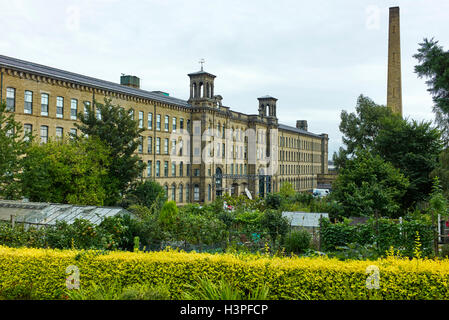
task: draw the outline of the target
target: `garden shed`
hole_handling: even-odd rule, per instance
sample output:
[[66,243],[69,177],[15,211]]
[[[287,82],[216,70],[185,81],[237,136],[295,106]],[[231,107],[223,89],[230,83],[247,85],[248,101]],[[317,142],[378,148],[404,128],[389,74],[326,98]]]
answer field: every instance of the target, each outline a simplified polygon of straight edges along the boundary
[[282,215],[287,218],[290,222],[292,229],[296,229],[303,228],[307,230],[312,236],[313,242],[317,244],[320,244],[319,236],[320,218],[329,218],[329,213],[322,213],[300,212],[283,212]]
[[96,225],[100,224],[106,217],[116,216],[120,214],[129,213],[128,211],[120,207],[109,207],[87,206],[64,204],[60,204],[42,203],[4,200],[0,200],[0,220],[6,221],[10,221],[13,223],[22,223],[26,225],[53,225],[58,221],[64,221],[69,224],[73,223],[76,219],[85,219]]
[[282,215],[287,218],[290,222],[292,227],[303,227],[311,231],[315,228],[319,228],[320,224],[320,218],[329,218],[328,213],[321,213],[301,212],[283,212]]

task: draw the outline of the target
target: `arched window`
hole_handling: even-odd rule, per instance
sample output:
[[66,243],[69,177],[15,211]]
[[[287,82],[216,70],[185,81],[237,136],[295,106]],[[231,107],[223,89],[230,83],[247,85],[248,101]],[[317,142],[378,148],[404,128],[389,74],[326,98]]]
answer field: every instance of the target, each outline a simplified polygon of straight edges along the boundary
[[208,201],[211,201],[211,197],[212,189],[210,183],[208,186]]
[[176,201],[176,186],[174,183],[172,186],[171,195],[171,199],[172,201]]
[[190,185],[188,184],[186,184],[186,192],[185,190],[186,194],[186,202],[190,202]]
[[200,96],[198,97],[203,98],[204,98],[204,85],[201,81],[200,83],[200,86],[198,92],[199,90]]
[[165,185],[164,188],[167,199],[168,197],[168,185]]
[[200,191],[199,186],[200,185],[196,184],[194,186],[194,201],[199,201],[200,199]]
[[197,91],[197,87],[196,83],[193,83],[192,88],[193,93],[192,94],[192,98],[197,98],[197,93],[198,95]]
[[179,202],[182,203],[183,201],[183,186],[184,185],[180,184],[179,189]]

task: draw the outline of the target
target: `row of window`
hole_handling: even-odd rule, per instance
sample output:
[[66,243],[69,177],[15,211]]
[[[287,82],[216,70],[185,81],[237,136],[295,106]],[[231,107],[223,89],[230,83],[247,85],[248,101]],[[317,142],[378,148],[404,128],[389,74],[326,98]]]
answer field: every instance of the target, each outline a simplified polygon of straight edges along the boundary
[[[280,161],[301,161],[310,162],[312,159],[317,158],[310,154],[299,152],[294,152],[280,151]],[[164,154],[169,154],[169,148],[171,150],[170,155],[184,155],[183,140],[179,140],[179,151],[176,150],[178,141],[175,139],[171,139],[171,149],[170,147],[170,143],[168,138],[164,138],[164,146],[163,150]],[[230,152],[230,157],[236,159],[248,159],[248,146],[232,146]],[[215,148],[217,156],[225,157],[226,149],[226,144],[215,143]],[[147,136],[147,154],[153,154],[153,136]],[[156,136],[155,153],[157,154],[161,154],[161,138]],[[265,159],[266,149],[262,148],[257,148],[257,159]],[[144,147],[144,137],[141,136],[138,151],[139,153],[143,153]],[[213,157],[214,153],[210,144],[209,144],[207,149],[209,157]],[[186,150],[190,150],[189,144]]]
[[[16,111],[16,89],[11,87],[6,87],[6,97],[7,111],[14,112]],[[34,92],[25,89],[24,96],[24,114],[33,114]],[[40,98],[40,109],[41,107],[40,116],[49,116],[49,94],[41,93]],[[64,97],[58,96],[56,99],[56,118],[64,118],[64,110],[65,102]],[[77,120],[78,108],[78,99],[70,99],[70,120]],[[144,128],[144,111],[138,111],[138,118],[139,128]],[[148,129],[152,129],[153,125],[153,113],[148,113],[147,119]],[[170,117],[165,114],[164,121],[164,131],[169,132],[169,127]],[[156,130],[161,131],[161,114],[156,114]],[[172,117],[172,131],[176,133],[178,122],[177,117]],[[179,128],[184,130],[184,118],[179,118]],[[101,119],[100,109],[97,109],[96,114],[98,119]],[[89,106],[92,104],[88,101],[84,101],[84,106]],[[130,113],[132,118],[134,119],[134,110],[130,109]],[[187,120],[187,129],[190,130],[190,120]],[[87,113],[87,108],[85,108],[83,112]]]
[[320,162],[321,157],[319,155],[309,154],[311,153],[298,152],[284,151],[280,151],[279,154],[279,160],[282,161],[290,161],[295,162],[299,161],[306,162]]
[[[236,128],[236,130],[233,126],[230,130],[230,135],[232,135],[227,138],[233,140],[237,142],[248,143],[248,136],[244,128]],[[263,129],[257,129],[256,142],[257,143],[263,144],[267,142],[267,130]],[[226,125],[219,122],[216,126],[215,136],[219,138],[226,138]],[[209,124],[209,130],[212,131],[212,121]]]
[[[49,127],[45,125],[41,125],[43,126],[40,126],[40,142],[43,143],[47,143],[49,138]],[[58,139],[62,139],[64,135],[64,128],[60,127],[56,127],[56,138]],[[24,134],[26,135],[33,132],[33,126],[30,124],[24,124]],[[70,135],[72,136],[76,136],[77,134],[77,129],[73,128],[71,129],[70,130]]]
[[315,166],[307,165],[280,165],[279,169],[281,175],[289,175],[298,174],[296,175],[305,174],[312,174],[319,173],[319,167]]
[[[294,152],[280,151],[280,161],[308,161],[313,160],[312,155],[304,153]],[[280,137],[280,146],[295,147],[299,148],[300,146],[304,149],[310,149],[314,143],[286,137]],[[14,112],[16,108],[16,88],[7,87],[7,110]],[[33,91],[26,90],[24,93],[24,114],[33,114]],[[247,159],[248,146],[233,146],[231,149],[231,158]],[[49,116],[49,94],[41,93],[41,116]],[[56,118],[64,118],[64,98],[59,96],[56,99]],[[78,111],[78,99],[71,99],[70,108],[70,120],[76,120]],[[216,146],[217,155],[221,155],[224,159],[226,150],[224,143],[217,143]],[[153,137],[147,137],[147,153],[153,154]],[[144,112],[139,110],[138,119],[140,128],[144,128]],[[156,154],[161,154],[161,138],[157,137],[156,140],[155,150]],[[148,120],[148,129],[152,129],[153,123],[153,113],[148,113],[147,122]],[[156,130],[161,130],[161,114],[156,114]],[[164,121],[164,131],[169,132],[169,116],[165,114]],[[169,141],[166,137],[164,140],[164,154],[169,154]],[[172,117],[172,131],[176,131],[178,122],[176,117]],[[265,151],[257,148],[257,159],[263,159]],[[217,130],[222,132],[224,138],[225,129],[225,125],[217,124]],[[45,128],[41,128],[41,141],[48,141],[48,136],[44,139]],[[171,154],[176,154],[176,140],[172,140],[172,150]],[[141,137],[138,152],[143,154],[143,137]],[[265,136],[261,130],[258,130],[258,141],[263,140]],[[184,129],[184,119],[180,117],[179,122],[180,129]],[[237,130],[236,135],[243,140],[243,130]],[[58,128],[56,133],[57,137],[62,136],[62,128]],[[84,101],[85,106],[84,110],[85,114],[87,110],[86,106],[90,106],[90,101]],[[101,115],[98,108],[96,114],[97,118],[101,120]],[[180,155],[183,155],[182,141],[180,141]],[[214,153],[209,146],[208,154],[212,157]],[[187,129],[190,130],[190,120],[187,120]],[[134,119],[134,112],[131,108],[131,115]],[[191,149],[188,146],[187,150]]]
[[[138,124],[139,128],[145,128],[145,117],[143,111],[138,111]],[[147,118],[147,129],[152,130],[153,128],[153,113],[148,113]],[[168,115],[164,115],[164,131],[169,132],[170,117]],[[156,118],[156,130],[161,132],[161,115],[157,113]],[[177,117],[172,117],[172,132],[176,132],[178,127],[178,121]],[[179,118],[179,129],[184,129],[185,127],[184,122],[184,118]],[[190,120],[187,120],[187,130],[190,131]],[[130,111],[132,119],[134,119],[134,110],[131,109]]]
[[[16,111],[16,89],[9,87],[6,90],[6,99],[7,111],[14,112]],[[33,114],[34,98],[34,92],[25,89],[24,96],[24,114]],[[40,116],[49,116],[49,94],[41,93],[40,96]],[[64,118],[64,97],[58,96],[56,99],[56,118]],[[70,99],[70,120],[77,120],[78,108],[78,99]],[[90,106],[90,101],[84,101],[85,106]]]
[[292,185],[295,190],[309,189],[315,187],[315,184],[316,180],[312,177],[307,177],[305,178],[290,179],[284,180],[280,179],[280,184],[281,188],[286,182],[288,182]]
[[[180,155],[178,156],[188,155],[190,148],[189,140],[187,140],[187,154],[184,151],[184,141],[180,140],[172,139],[170,144],[169,138],[164,138],[163,151],[164,154],[168,155],[170,150],[170,155]],[[236,159],[248,159],[248,147],[238,146],[232,146],[230,153],[230,157]],[[146,144],[147,146],[146,150],[148,154],[152,154],[154,150],[155,154],[161,154],[161,143],[162,141],[160,137],[156,137],[155,142],[155,148],[153,151],[153,137],[148,135]],[[225,157],[226,149],[226,145],[218,143],[216,145],[215,143],[217,155],[220,156]],[[144,146],[144,138],[142,135],[139,139],[138,152],[143,154]],[[210,157],[214,157],[214,153],[209,143],[208,150],[208,154]],[[263,154],[263,150],[258,149],[257,158],[258,159],[262,158]]]
[[[184,177],[184,163],[180,162],[178,166],[178,170],[177,169],[177,164],[174,162],[171,163],[171,169],[169,166],[169,161],[163,161],[163,177],[169,177],[169,168],[171,177]],[[229,171],[231,175],[247,175],[248,170],[246,164],[230,164],[230,171]],[[155,177],[161,177],[161,166],[162,162],[158,159],[155,163]],[[153,177],[153,161],[148,159],[147,168],[147,177]],[[193,174],[196,178],[200,176],[200,169],[197,168],[193,170]],[[190,176],[190,164],[186,164],[186,176]],[[211,170],[209,167],[208,171],[208,175],[211,176]],[[177,170],[179,174],[177,176]]]
[[279,143],[280,147],[284,147],[300,149],[305,150],[317,150],[321,147],[321,143],[316,142],[304,141],[306,140],[297,139],[289,137],[280,136],[279,139]]
[[[175,184],[173,184],[170,188],[171,194],[170,198],[174,201],[180,202],[184,202],[184,186],[181,184],[179,185],[178,190]],[[198,184],[193,185],[193,201],[200,201],[200,188]],[[187,184],[185,188],[185,196],[186,202],[190,202],[190,186]],[[208,186],[208,201],[211,201],[212,195],[212,188],[210,184]],[[164,187],[167,197],[169,196],[169,187],[170,186],[166,185]]]
[[[177,141],[176,139],[172,139],[171,144],[171,155],[179,154],[181,156],[186,155],[184,151],[185,150],[183,146],[183,140]],[[147,153],[152,155],[153,151],[153,137],[148,135],[147,140]],[[156,154],[161,154],[161,138],[156,136],[155,143],[155,150],[154,150]],[[164,138],[163,153],[169,155],[170,143],[168,138]],[[139,153],[143,153],[144,147],[144,137],[140,136],[139,140],[138,151]],[[189,149],[189,143],[187,143],[187,152]],[[178,150],[176,149],[178,145]]]

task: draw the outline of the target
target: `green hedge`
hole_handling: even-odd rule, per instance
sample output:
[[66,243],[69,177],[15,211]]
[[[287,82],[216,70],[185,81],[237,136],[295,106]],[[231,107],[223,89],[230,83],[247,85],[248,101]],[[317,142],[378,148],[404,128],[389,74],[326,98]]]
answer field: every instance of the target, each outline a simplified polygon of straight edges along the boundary
[[321,219],[320,232],[321,247],[323,251],[331,251],[335,250],[340,246],[345,246],[349,244],[370,245],[374,245],[380,254],[383,254],[392,247],[401,252],[404,256],[413,257],[415,246],[416,235],[418,232],[422,246],[421,249],[424,256],[432,256],[433,252],[433,229],[431,224],[412,220],[411,221],[405,220],[401,224],[396,220],[382,218],[377,221],[373,219],[368,220],[366,224],[350,225],[348,221],[337,223],[332,223],[327,219]]
[[[133,253],[129,252],[84,252],[68,250],[32,249],[28,248],[20,249],[0,247],[0,298],[9,299],[25,298],[40,299],[64,299],[66,295],[66,268],[71,265],[76,265],[80,272],[80,287],[89,289],[94,284],[112,288],[117,282],[123,287],[135,284],[164,285],[169,288],[172,299],[179,299],[184,291],[186,285],[198,283],[198,279],[206,277],[217,283],[222,278],[234,287],[246,292],[254,290],[264,283],[269,289],[268,299],[449,299],[449,260],[401,259],[392,257],[375,261],[342,261],[326,258],[300,258],[296,257],[282,258],[251,255],[237,256],[226,254],[215,254],[172,252]],[[370,289],[366,288],[367,270],[370,265],[378,266],[379,273],[379,289]]]

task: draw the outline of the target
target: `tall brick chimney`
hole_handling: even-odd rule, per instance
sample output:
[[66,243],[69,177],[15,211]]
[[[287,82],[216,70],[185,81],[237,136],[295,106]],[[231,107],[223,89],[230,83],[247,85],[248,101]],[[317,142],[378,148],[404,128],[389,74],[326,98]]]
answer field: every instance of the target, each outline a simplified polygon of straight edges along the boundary
[[400,11],[399,7],[391,7],[389,10],[389,33],[388,56],[388,63],[387,106],[391,108],[393,112],[402,115],[402,95],[401,72],[401,60],[400,37]]

